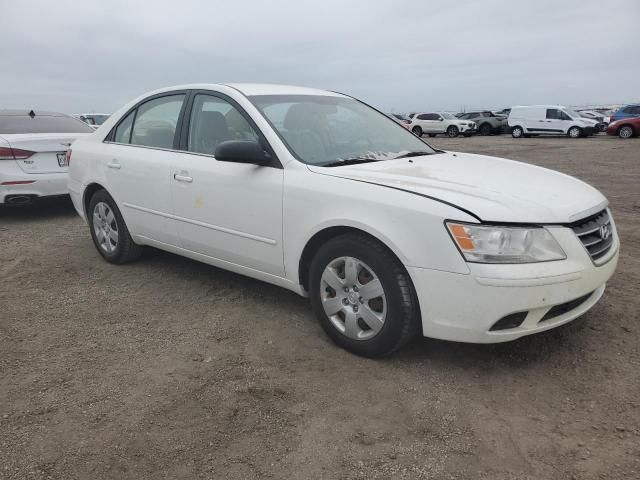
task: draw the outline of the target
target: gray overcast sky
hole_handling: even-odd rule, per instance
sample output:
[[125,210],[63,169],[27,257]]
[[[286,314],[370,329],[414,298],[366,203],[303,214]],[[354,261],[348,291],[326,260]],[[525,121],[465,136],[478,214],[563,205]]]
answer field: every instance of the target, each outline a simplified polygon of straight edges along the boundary
[[67,112],[112,111],[139,94],[158,87],[195,82],[273,82],[317,87],[347,92],[387,111],[474,108],[500,108],[518,104],[545,103],[620,103],[640,100],[640,0],[431,1],[377,0],[362,1],[304,0],[234,1],[94,0],[60,1],[0,0],[0,108],[36,108]]

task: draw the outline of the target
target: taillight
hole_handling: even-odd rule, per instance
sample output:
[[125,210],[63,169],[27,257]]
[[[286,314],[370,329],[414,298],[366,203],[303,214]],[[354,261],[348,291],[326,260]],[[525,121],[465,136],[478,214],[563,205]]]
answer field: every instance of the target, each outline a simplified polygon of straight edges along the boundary
[[7,147],[0,147],[0,160],[23,160],[28,158],[35,154],[35,152],[26,150],[18,149]]
[[68,166],[70,165],[72,150],[71,148],[67,149],[66,152],[65,157],[66,161],[66,165]]

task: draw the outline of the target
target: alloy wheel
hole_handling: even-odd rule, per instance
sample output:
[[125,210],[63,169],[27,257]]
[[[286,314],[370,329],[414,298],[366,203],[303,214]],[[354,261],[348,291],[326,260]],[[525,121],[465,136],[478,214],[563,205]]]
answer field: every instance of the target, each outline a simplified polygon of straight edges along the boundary
[[335,328],[348,338],[355,340],[368,340],[380,332],[386,319],[387,305],[386,297],[381,281],[373,270],[359,259],[347,256],[334,259],[325,268],[322,275],[320,285],[320,296],[323,308],[328,318]]
[[96,239],[101,248],[107,253],[111,253],[117,248],[119,235],[118,232],[118,228],[114,212],[108,204],[104,202],[99,202],[94,206],[93,217],[93,226]]
[[631,127],[627,126],[623,126],[619,131],[619,136],[622,138],[629,138],[633,135],[633,131]]

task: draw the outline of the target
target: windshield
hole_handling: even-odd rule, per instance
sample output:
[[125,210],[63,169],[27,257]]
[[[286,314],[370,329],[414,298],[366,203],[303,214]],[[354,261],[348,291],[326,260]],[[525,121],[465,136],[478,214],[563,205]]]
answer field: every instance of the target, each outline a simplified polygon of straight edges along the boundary
[[8,115],[4,116],[0,115],[0,134],[15,134],[38,133],[74,133],[93,132],[93,129],[80,120],[67,116],[59,116],[37,115],[33,118],[27,115]]
[[440,113],[440,114],[443,118],[450,119],[458,119],[453,114],[444,112],[446,113]]
[[293,155],[301,161],[308,164],[319,165],[331,164],[340,160],[355,159],[383,160],[390,159],[413,152],[437,153],[433,149],[395,121],[354,99],[336,96],[308,95],[262,95],[249,97],[253,104],[258,108],[284,141]]
[[581,118],[581,115],[580,115],[576,112],[568,108],[565,108],[564,111],[566,113],[571,117],[574,119],[578,119]]

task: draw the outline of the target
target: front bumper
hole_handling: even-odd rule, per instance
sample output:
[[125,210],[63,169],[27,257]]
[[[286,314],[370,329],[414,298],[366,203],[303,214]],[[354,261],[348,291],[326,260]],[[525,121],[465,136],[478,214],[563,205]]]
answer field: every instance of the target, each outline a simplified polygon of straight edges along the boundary
[[[2,161],[0,164],[0,204],[4,203],[14,197],[20,196],[36,198],[41,197],[65,195],[68,194],[67,183],[67,172],[51,173],[25,174],[13,161]],[[15,182],[30,182],[26,183],[11,184]]]
[[[509,341],[527,335],[551,329],[577,318],[594,306],[603,294],[606,283],[615,270],[618,259],[619,242],[616,234],[615,242],[599,267],[595,265],[571,229],[561,227],[549,228],[567,255],[567,260],[532,264],[510,265],[469,264],[470,274],[462,274],[412,267],[407,268],[416,288],[422,316],[423,336],[448,340],[475,343],[493,343]],[[492,327],[503,317],[524,311],[526,315],[520,325],[513,328],[491,331]],[[563,310],[562,304],[584,297],[591,294],[579,304]],[[554,306],[558,306],[553,312],[549,312]],[[552,318],[542,319],[553,314]]]

